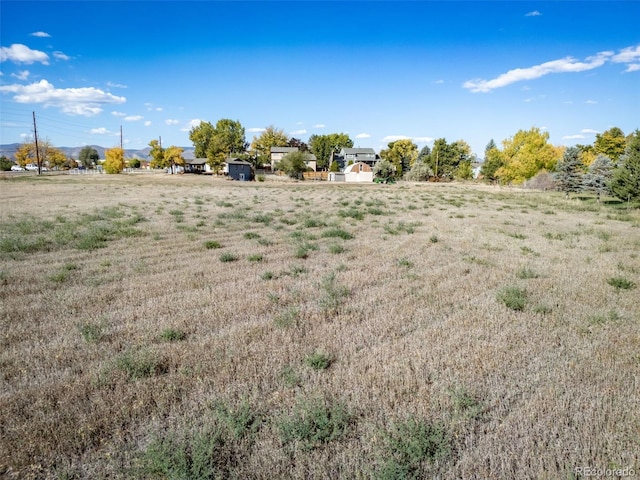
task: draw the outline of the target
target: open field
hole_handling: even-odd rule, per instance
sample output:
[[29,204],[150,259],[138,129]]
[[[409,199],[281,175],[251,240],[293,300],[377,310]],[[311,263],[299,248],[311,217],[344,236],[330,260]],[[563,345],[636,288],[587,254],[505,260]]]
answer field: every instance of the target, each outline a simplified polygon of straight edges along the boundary
[[640,472],[640,211],[617,203],[597,205],[592,199],[564,199],[564,195],[457,184],[336,185],[306,182],[237,183],[201,176],[144,175],[0,178],[0,476],[28,478],[332,478],[440,478],[551,479],[580,477],[580,467]]

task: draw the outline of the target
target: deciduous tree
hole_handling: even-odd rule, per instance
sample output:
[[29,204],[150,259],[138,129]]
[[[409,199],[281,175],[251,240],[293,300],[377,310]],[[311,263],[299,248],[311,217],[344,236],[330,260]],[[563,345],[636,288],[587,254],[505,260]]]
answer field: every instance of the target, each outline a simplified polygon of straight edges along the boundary
[[300,179],[304,179],[303,173],[308,169],[305,162],[306,158],[306,153],[300,151],[297,151],[286,154],[276,166],[276,168],[282,171],[292,178]]
[[159,140],[154,139],[150,141],[148,145],[152,148],[149,153],[152,159],[150,163],[150,168],[167,168],[169,165],[165,158],[165,150],[161,146]]
[[165,161],[169,164],[172,174],[176,165],[180,166],[184,166],[184,159],[182,155],[184,151],[184,149],[180,147],[174,146],[172,145],[165,150],[164,155]]
[[99,159],[99,155],[96,149],[90,146],[84,146],[80,152],[78,158],[81,165],[87,168],[91,168],[97,163]]
[[388,143],[388,148],[380,151],[380,156],[381,158],[390,162],[395,166],[396,175],[401,176],[404,172],[409,171],[416,160],[418,156],[418,150],[417,145],[413,143],[410,139],[403,139]]
[[594,143],[594,148],[596,153],[601,153],[607,155],[615,164],[623,153],[624,155],[626,144],[626,139],[622,130],[617,127],[613,127],[600,134],[596,134],[596,139]]
[[542,132],[539,128],[534,127],[527,131],[519,130],[512,138],[502,141],[503,149],[501,153],[502,165],[495,174],[501,183],[506,184],[510,183],[520,184],[543,170],[552,172],[563,153],[563,147],[556,147],[548,143],[549,136],[548,132]]
[[271,147],[283,147],[288,145],[289,139],[284,130],[278,129],[272,125],[269,125],[257,138],[255,135],[251,144],[251,149],[257,152],[259,163],[263,164],[270,163]]
[[316,157],[318,169],[327,169],[333,153],[337,153],[343,148],[352,148],[354,144],[347,134],[343,133],[334,133],[326,135],[311,135],[309,139],[309,148]]
[[115,147],[105,151],[105,156],[104,169],[107,174],[117,174],[121,173],[124,169],[125,164],[124,159],[124,150],[119,147]]
[[190,140],[194,143],[196,157],[202,158],[206,157],[213,171],[217,172],[221,170],[224,164],[225,158],[234,153],[242,154],[248,147],[245,137],[245,130],[239,121],[235,121],[228,119],[220,119],[214,128],[209,122],[202,122],[197,126],[192,128],[189,135]]

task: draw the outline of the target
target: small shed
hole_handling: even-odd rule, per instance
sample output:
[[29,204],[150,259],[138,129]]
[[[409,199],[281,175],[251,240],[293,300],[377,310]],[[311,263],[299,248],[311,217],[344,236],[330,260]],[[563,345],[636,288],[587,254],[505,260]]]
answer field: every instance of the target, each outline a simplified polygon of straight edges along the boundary
[[370,165],[366,163],[362,162],[357,162],[346,167],[344,171],[344,181],[349,182],[373,182],[373,171]]
[[241,160],[237,158],[230,158],[226,160],[228,176],[234,180],[245,181],[250,181],[254,179],[254,172],[252,164],[246,161]]

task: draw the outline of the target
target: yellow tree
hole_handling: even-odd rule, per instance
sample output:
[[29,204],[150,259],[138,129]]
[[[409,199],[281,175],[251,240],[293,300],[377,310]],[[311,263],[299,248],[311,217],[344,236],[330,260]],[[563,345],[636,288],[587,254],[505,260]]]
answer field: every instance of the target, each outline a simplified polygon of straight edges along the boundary
[[125,164],[124,159],[124,150],[119,147],[114,147],[114,148],[106,150],[105,153],[104,169],[107,174],[116,174],[121,173],[124,169]]
[[173,145],[169,147],[164,151],[164,158],[166,162],[168,162],[171,168],[171,173],[173,173],[175,164],[176,165],[184,166],[184,159],[182,156],[184,149],[180,147],[177,147]]
[[397,176],[401,176],[403,172],[408,171],[413,165],[418,157],[419,152],[416,144],[415,144],[409,139],[403,139],[388,143],[388,149],[381,150],[380,155],[381,158],[390,162],[396,167]]
[[51,168],[59,168],[63,166],[67,163],[68,159],[64,153],[60,149],[56,148],[51,148],[49,152],[47,157],[48,163]]
[[501,153],[502,165],[494,174],[502,184],[520,184],[542,171],[551,171],[562,157],[565,147],[556,147],[548,142],[549,132],[541,132],[539,128],[534,127],[527,131],[519,130],[512,138],[502,141],[503,149]]
[[[26,142],[22,144],[16,153],[15,156],[17,163],[23,167],[27,164],[30,163],[37,165],[39,171],[45,166],[55,166],[60,160],[60,156],[64,157],[64,154],[58,149],[54,147],[48,139],[42,139],[38,144],[37,153],[35,142]],[[66,161],[66,156],[63,162]]]
[[271,125],[266,128],[258,137],[254,136],[251,145],[251,149],[258,153],[261,163],[270,163],[271,147],[283,147],[288,145],[289,139],[285,132]]

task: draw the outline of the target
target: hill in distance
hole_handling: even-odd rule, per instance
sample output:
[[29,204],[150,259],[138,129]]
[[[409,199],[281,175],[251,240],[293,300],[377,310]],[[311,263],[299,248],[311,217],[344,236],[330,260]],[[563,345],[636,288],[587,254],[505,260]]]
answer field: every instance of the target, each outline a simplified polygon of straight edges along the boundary
[[[142,160],[148,160],[151,148],[147,147],[143,149],[125,149],[125,158],[136,158]],[[4,155],[12,160],[15,159],[15,154],[22,144],[20,143],[15,143],[11,144],[4,144],[0,145],[0,156]],[[67,156],[77,160],[81,151],[86,146],[79,146],[77,147],[56,147],[60,150]],[[105,159],[105,152],[108,148],[96,145],[88,145],[97,151],[100,159]],[[188,159],[194,158],[194,147],[181,147],[184,149],[183,158]]]

